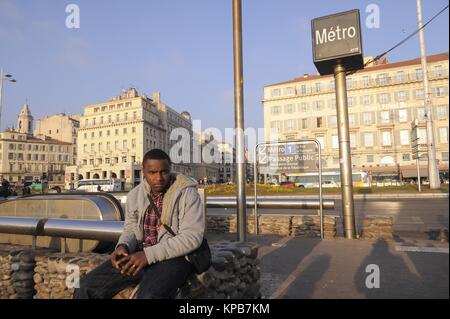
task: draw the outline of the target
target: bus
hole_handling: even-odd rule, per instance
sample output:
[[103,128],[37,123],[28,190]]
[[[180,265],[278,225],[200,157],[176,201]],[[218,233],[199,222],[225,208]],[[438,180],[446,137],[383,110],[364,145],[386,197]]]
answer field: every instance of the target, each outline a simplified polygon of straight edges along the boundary
[[[120,191],[122,187],[121,186],[121,181],[118,179],[111,178],[113,179],[83,179],[78,181],[78,186],[77,191],[93,192],[103,191],[107,192],[116,191]],[[100,185],[100,190],[99,188]]]
[[[290,181],[292,181],[296,187],[309,188],[319,188],[319,179],[317,171],[316,173],[305,173],[291,174],[288,176]],[[368,172],[360,171],[353,171],[352,173],[353,187],[369,187],[370,185]],[[340,187],[340,171],[333,171],[331,172],[322,172],[322,181],[323,185],[329,182]]]

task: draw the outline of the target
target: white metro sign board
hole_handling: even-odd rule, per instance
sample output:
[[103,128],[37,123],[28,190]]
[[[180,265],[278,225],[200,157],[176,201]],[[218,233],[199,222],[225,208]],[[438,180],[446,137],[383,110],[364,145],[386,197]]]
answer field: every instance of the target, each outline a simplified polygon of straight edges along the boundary
[[270,174],[291,173],[311,171],[317,171],[318,167],[318,153],[316,143],[311,143],[294,144],[296,143],[279,145],[262,145],[258,150],[258,161],[260,166],[266,168]]
[[339,59],[346,69],[358,69],[363,68],[363,56],[359,10],[356,9],[313,19],[311,22],[313,55],[313,61],[321,75],[334,74],[334,66]]

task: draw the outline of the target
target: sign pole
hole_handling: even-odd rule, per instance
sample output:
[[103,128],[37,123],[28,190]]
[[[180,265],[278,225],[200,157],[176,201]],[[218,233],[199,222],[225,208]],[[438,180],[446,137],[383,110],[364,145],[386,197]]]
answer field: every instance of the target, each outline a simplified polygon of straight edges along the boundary
[[346,70],[340,61],[338,61],[334,68],[334,74],[336,90],[336,100],[338,129],[339,147],[340,161],[340,176],[341,184],[342,206],[344,229],[344,236],[348,239],[355,239],[355,223],[354,207],[353,194],[352,170],[351,157],[349,127],[347,99],[346,76]]
[[418,191],[421,192],[421,187],[420,172],[420,166],[419,166],[420,164],[418,156],[416,159],[417,172],[418,182]]

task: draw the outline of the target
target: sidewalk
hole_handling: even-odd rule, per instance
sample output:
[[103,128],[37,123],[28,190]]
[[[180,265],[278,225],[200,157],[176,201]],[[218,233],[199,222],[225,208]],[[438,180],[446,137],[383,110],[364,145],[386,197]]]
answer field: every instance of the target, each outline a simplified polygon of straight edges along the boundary
[[[348,240],[341,238],[330,240],[308,239],[274,236],[249,236],[248,241],[260,242],[259,256],[261,263],[261,291],[264,298],[293,298],[297,299],[348,298],[449,298],[449,266],[448,243],[444,244],[436,241],[406,242],[401,243],[380,241],[356,240]],[[379,288],[367,289],[366,280],[369,275],[373,276],[376,266],[379,270]],[[237,235],[208,234],[208,240],[212,241],[224,239],[235,240]]]

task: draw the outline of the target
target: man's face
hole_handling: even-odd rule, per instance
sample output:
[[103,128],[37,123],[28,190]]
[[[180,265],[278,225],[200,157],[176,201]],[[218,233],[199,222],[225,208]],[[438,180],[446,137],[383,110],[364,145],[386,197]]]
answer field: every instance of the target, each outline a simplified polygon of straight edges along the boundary
[[151,188],[153,192],[162,192],[169,182],[170,178],[170,165],[167,160],[160,160],[152,159],[146,161],[143,166],[143,173],[144,177]]

